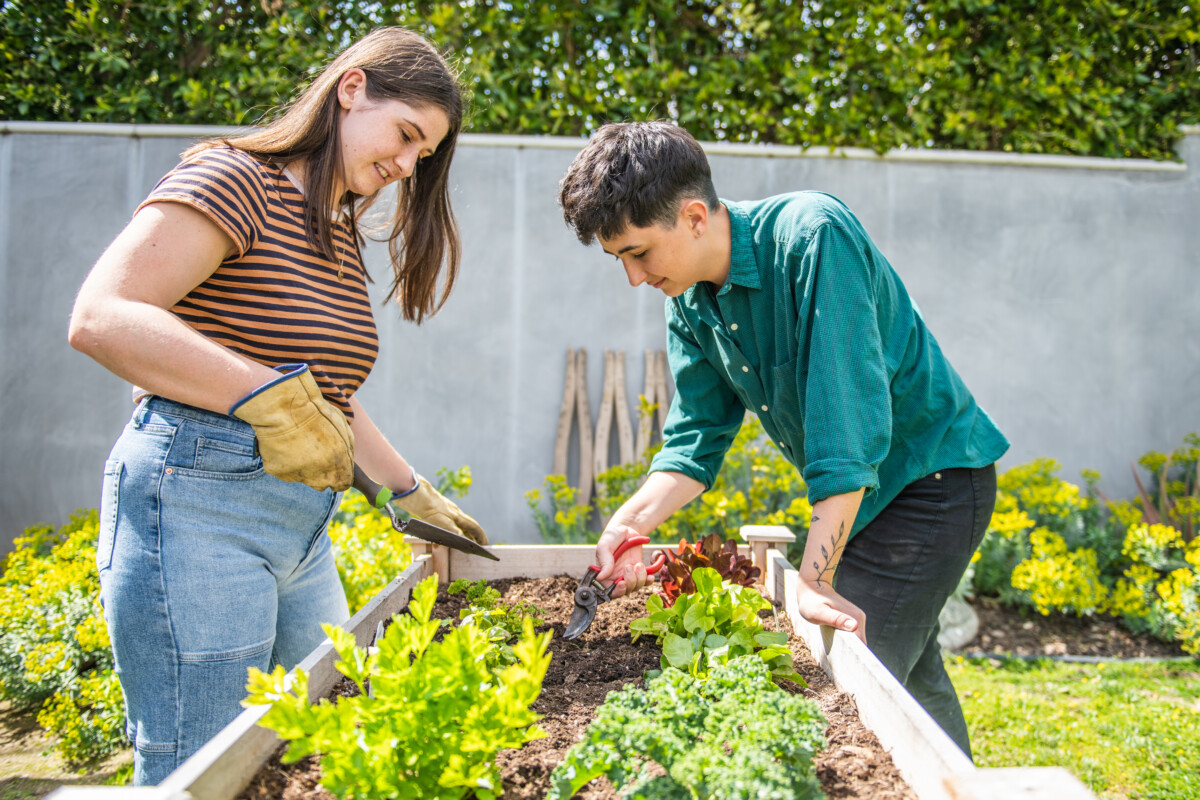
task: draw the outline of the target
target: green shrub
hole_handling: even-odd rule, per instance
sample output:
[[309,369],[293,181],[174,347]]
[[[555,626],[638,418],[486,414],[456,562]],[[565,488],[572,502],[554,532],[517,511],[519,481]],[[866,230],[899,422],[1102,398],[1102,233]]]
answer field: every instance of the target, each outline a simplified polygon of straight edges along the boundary
[[252,123],[287,96],[337,50],[379,24],[401,24],[420,31],[454,54],[475,94],[469,131],[512,134],[584,135],[608,120],[671,118],[703,140],[812,146],[927,147],[1170,159],[1178,125],[1200,122],[1200,40],[1194,6],[1150,0],[1091,0],[1051,5],[1033,0],[999,3],[958,0],[864,4],[841,0],[741,3],[596,0],[554,4],[444,1],[377,3],[318,0],[266,0],[210,6],[193,0],[169,0],[135,5],[89,0],[25,0],[0,5],[0,118],[107,122],[235,124]]
[[124,704],[113,668],[110,643],[99,602],[99,580],[96,568],[97,511],[80,509],[57,531],[46,525],[33,526],[14,542],[15,550],[6,557],[0,581],[0,697],[19,707],[40,707],[38,719],[54,740],[54,748],[70,766],[81,769],[94,766],[127,744],[124,734]]

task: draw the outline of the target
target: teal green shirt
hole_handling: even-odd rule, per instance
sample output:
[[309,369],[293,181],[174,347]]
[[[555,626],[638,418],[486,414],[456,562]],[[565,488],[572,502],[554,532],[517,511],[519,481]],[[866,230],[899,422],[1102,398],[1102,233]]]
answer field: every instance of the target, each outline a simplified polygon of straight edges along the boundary
[[677,389],[666,420],[663,447],[652,462],[651,471],[677,471],[711,487],[747,409],[756,414],[785,457],[802,471],[811,502],[866,487],[852,533],[858,532],[910,483],[941,468],[987,466],[1007,451],[1008,441],[975,400],[940,349],[899,278],[849,209],[837,199],[819,192],[799,192],[752,202],[728,202],[732,240],[730,272],[722,287],[702,281],[666,303],[668,357]]

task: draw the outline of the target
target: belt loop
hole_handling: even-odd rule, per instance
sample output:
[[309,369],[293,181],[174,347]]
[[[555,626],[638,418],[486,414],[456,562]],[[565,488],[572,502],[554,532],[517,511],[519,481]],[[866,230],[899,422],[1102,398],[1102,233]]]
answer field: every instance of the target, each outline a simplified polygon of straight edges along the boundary
[[145,417],[148,412],[148,402],[152,399],[153,395],[144,395],[139,401],[133,416],[133,424],[139,429],[143,426]]

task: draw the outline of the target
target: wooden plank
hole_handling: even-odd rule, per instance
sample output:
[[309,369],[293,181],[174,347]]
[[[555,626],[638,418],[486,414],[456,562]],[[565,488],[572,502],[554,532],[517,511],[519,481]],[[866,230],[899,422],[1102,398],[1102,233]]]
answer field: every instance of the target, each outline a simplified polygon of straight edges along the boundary
[[565,476],[567,472],[570,433],[576,405],[576,359],[574,349],[568,347],[564,392],[556,436],[552,474]]
[[615,395],[614,351],[606,349],[604,353],[604,367],[601,402],[598,414],[593,447],[593,477],[599,475],[608,469],[610,438]]
[[633,430],[626,390],[625,350],[618,350],[614,357],[614,392],[616,421],[618,434],[618,451],[621,464],[628,464],[634,459]]
[[796,633],[804,638],[816,661],[838,686],[855,697],[860,717],[890,752],[899,772],[922,800],[952,800],[943,783],[950,776],[975,769],[974,765],[854,634],[808,623],[799,613],[795,602],[799,575],[778,549],[769,552],[770,575],[767,582],[773,598],[780,598],[791,619]]
[[1017,768],[997,768],[977,769],[972,772],[953,776],[947,783],[948,795],[955,800],[1096,800],[1095,796],[1083,783],[1063,767],[1021,767]]
[[[655,382],[656,358],[653,350],[647,349],[644,352],[644,373],[642,398],[648,403],[653,404],[656,393]],[[648,418],[642,418],[639,410],[638,428],[635,440],[634,453],[635,459],[641,460],[646,450],[650,446],[654,431],[653,414]]]
[[670,399],[667,386],[667,376],[669,368],[665,350],[658,350],[656,354],[656,373],[655,377],[656,387],[656,397],[655,401],[658,405],[657,414],[657,428],[660,436],[665,426],[666,419],[670,404]]
[[763,585],[766,581],[768,572],[767,557],[768,550],[773,545],[784,545],[783,550],[788,545],[795,541],[795,535],[786,526],[778,525],[743,525],[739,531],[741,537],[750,545],[752,564],[760,569],[760,574],[757,582]]
[[839,687],[854,696],[862,720],[890,753],[898,770],[921,800],[1096,800],[1095,796],[1068,772],[1065,777],[1052,769],[978,769],[855,634],[809,623],[801,617],[795,604],[799,575],[779,550],[768,550],[767,592],[771,598],[784,604],[797,633],[804,638],[815,659]]
[[576,354],[576,398],[580,439],[579,486],[578,505],[588,505],[591,499],[594,477],[592,460],[593,456],[592,421],[590,412],[587,385],[587,358],[586,349],[580,348]]
[[42,800],[191,800],[187,795],[174,794],[168,795],[163,793],[161,787],[119,787],[97,786],[62,786],[46,795]]
[[[196,800],[229,800],[242,791],[276,750],[280,741],[273,731],[257,726],[258,721],[268,711],[268,706],[255,706],[246,710],[169,776],[160,786],[169,795],[185,795]],[[365,646],[373,640],[377,624],[405,608],[417,583],[432,573],[431,558],[426,556],[418,559],[369,601],[344,627],[353,633],[359,646]],[[327,695],[341,676],[333,666],[339,658],[327,638],[296,667],[309,675],[309,701],[313,702]]]
[[[453,579],[488,580],[523,577],[532,578],[543,578],[564,575],[580,578],[587,566],[594,563],[595,545],[500,545],[489,548],[499,557],[500,561],[492,561],[457,551],[450,551],[450,569]],[[672,549],[669,544],[650,544],[643,547],[643,558],[648,564],[660,549]]]

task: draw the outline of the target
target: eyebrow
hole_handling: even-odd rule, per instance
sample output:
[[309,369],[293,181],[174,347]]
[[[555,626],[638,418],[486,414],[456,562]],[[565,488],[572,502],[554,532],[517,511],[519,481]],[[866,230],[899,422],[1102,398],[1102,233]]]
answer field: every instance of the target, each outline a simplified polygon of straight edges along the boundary
[[616,257],[621,255],[632,250],[637,249],[643,245],[637,244],[631,244],[622,248],[615,253],[610,252],[606,249],[602,248],[605,252]]
[[421,127],[414,121],[410,119],[406,118],[402,118],[405,122],[413,127],[423,141],[427,141],[427,137]]

